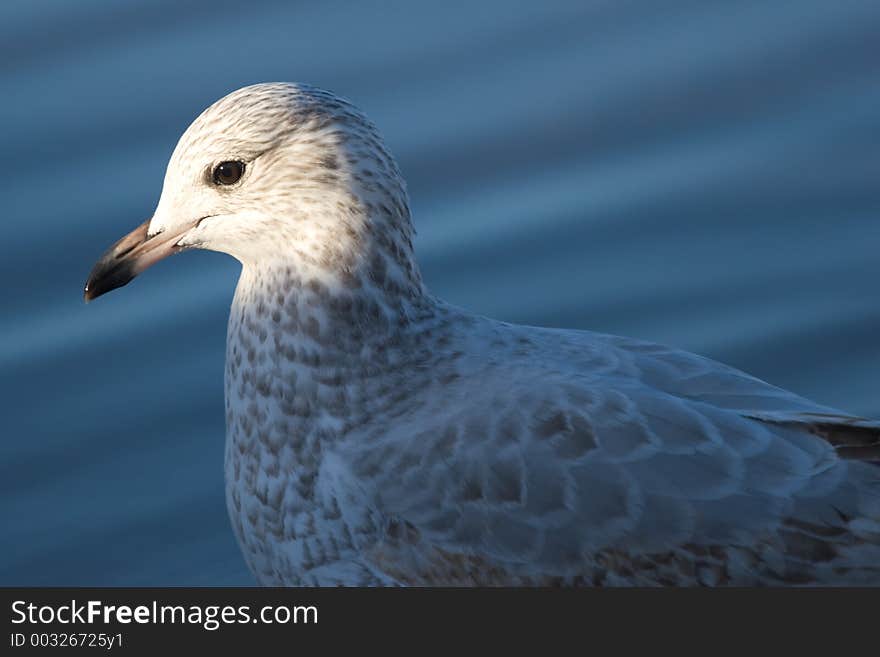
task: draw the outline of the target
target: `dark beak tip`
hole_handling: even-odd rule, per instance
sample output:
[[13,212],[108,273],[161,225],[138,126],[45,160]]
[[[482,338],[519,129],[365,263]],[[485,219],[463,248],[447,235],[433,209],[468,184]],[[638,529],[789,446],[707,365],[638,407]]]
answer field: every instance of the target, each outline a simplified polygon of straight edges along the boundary
[[83,290],[83,299],[86,304],[109,292],[124,286],[130,282],[135,276],[126,263],[112,267],[96,267],[96,269],[90,276]]
[[107,284],[108,272],[106,268],[99,266],[103,263],[99,262],[90,273],[83,289],[83,301],[87,304],[105,293],[111,289]]
[[83,298],[86,304],[111,291],[126,285],[137,275],[136,262],[126,258],[124,253],[120,258],[114,245],[96,263],[89,274],[83,290]]
[[112,245],[107,250],[96,263],[89,274],[83,290],[83,301],[88,303],[105,294],[126,285],[145,269],[165,257],[182,250],[174,244],[183,232],[162,233],[163,239],[148,235],[150,220],[146,221]]

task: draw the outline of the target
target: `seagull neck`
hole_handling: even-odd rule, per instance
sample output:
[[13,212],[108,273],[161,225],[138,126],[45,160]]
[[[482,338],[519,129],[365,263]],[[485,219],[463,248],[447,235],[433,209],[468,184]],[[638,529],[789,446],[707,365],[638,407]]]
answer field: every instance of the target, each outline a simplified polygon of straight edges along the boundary
[[408,334],[418,333],[420,326],[436,314],[436,301],[422,288],[421,281],[397,282],[386,272],[385,278],[355,273],[336,273],[304,263],[283,262],[244,266],[237,288],[230,317],[230,334],[247,334],[262,344],[273,345],[282,359],[294,349],[300,358],[303,350],[319,353],[341,365],[347,360],[358,361],[365,351],[397,344]]

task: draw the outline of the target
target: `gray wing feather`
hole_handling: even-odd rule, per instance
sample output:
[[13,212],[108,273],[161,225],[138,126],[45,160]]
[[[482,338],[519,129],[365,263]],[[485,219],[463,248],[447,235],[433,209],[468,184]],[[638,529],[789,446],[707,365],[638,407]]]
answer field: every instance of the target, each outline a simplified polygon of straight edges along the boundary
[[[843,457],[828,436],[838,431],[839,445],[848,445],[844,427],[855,428],[862,443],[877,442],[880,426],[841,415],[710,360],[652,345],[608,337],[617,368],[598,379],[584,374],[583,364],[573,363],[572,372],[540,373],[541,387],[529,386],[529,372],[488,372],[478,387],[472,377],[446,394],[468,399],[455,416],[426,411],[398,424],[394,434],[364,442],[350,456],[354,471],[369,478],[377,509],[417,530],[422,545],[476,558],[508,572],[531,578],[594,576],[597,571],[607,572],[607,554],[616,555],[616,567],[626,573],[642,562],[687,551],[691,558],[678,583],[697,577],[693,565],[710,553],[729,582],[752,583],[775,577],[796,581],[807,570],[813,578],[816,552],[840,570],[873,566],[859,562],[880,517],[878,467]],[[861,537],[854,533],[853,523],[865,525]]]

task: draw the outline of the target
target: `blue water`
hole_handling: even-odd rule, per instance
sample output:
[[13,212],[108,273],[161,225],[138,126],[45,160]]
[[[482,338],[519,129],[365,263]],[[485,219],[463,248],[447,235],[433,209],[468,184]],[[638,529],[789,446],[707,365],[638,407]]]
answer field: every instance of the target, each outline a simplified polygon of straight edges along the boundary
[[239,266],[221,254],[191,253],[161,264],[125,288],[85,307],[80,292],[89,268],[107,245],[149,216],[158,197],[166,161],[180,133],[206,104],[243,84],[269,80],[300,80],[333,89],[357,102],[383,130],[409,181],[418,236],[417,249],[429,287],[449,301],[504,320],[614,332],[675,344],[733,364],[784,387],[854,413],[880,416],[880,2],[837,0],[490,2],[231,2],[5,0],[0,6],[0,276],[5,288],[0,319],[0,585],[136,585],[251,584],[227,522],[223,493],[223,364],[226,316]]

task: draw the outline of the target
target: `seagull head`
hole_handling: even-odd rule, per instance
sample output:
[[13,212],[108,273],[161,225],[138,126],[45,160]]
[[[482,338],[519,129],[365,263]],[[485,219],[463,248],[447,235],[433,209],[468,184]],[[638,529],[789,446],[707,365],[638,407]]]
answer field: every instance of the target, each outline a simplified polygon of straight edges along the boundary
[[211,105],[183,133],[169,161],[160,198],[153,216],[111,246],[95,265],[86,283],[84,295],[86,302],[130,282],[136,275],[167,256],[193,247],[224,252],[253,267],[290,266],[317,270],[327,277],[367,278],[376,284],[421,286],[412,254],[412,229],[405,185],[396,164],[375,127],[355,106],[331,93],[305,85],[282,83],[263,83],[239,89]]

